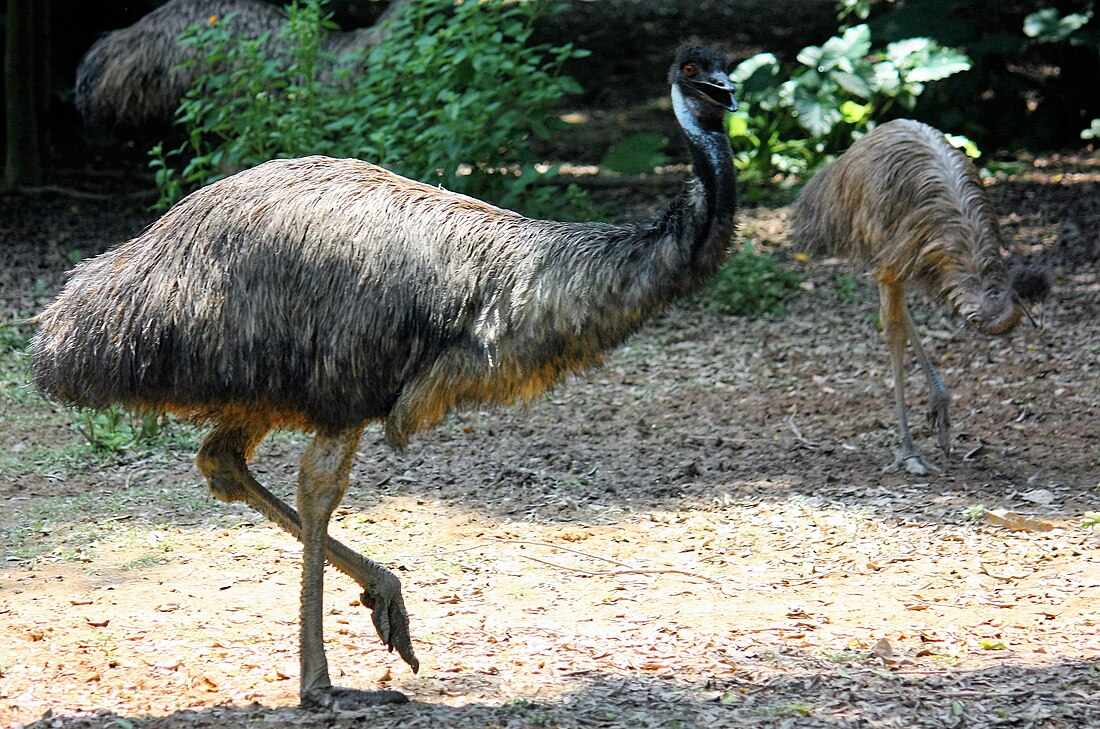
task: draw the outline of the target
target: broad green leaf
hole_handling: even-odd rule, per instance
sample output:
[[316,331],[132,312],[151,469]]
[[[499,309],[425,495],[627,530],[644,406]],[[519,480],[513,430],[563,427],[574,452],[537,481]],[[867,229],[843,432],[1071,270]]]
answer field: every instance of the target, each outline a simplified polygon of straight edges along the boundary
[[868,119],[873,108],[872,104],[859,104],[853,101],[847,101],[840,105],[840,112],[844,121],[850,124],[857,125]]
[[930,51],[929,56],[919,65],[911,69],[906,75],[907,80],[914,82],[927,82],[942,79],[971,68],[970,59],[962,52],[948,48],[937,48]]
[[945,134],[945,137],[952,146],[961,150],[971,159],[977,159],[980,155],[980,150],[975,142],[964,136],[960,135]]
[[864,99],[868,99],[871,94],[871,88],[863,78],[853,73],[848,73],[835,71],[829,75],[841,88],[858,97]]
[[819,68],[822,56],[822,48],[818,46],[809,46],[804,48],[797,54],[796,59],[802,64],[811,68]]
[[730,73],[730,77],[739,87],[740,92],[749,96],[771,92],[775,87],[779,77],[779,66],[778,61],[772,53],[762,53],[751,57],[742,62]]
[[1023,31],[1027,36],[1033,38],[1038,42],[1059,42],[1064,40],[1078,29],[1088,23],[1092,16],[1092,12],[1068,14],[1060,18],[1056,8],[1048,7],[1028,15],[1024,20]]
[[888,97],[892,97],[896,96],[901,86],[901,79],[897,68],[892,61],[883,61],[874,65],[874,84],[876,89],[884,94]]
[[663,151],[669,140],[665,136],[654,133],[637,133],[626,137],[613,145],[599,165],[622,174],[639,174],[651,171],[656,167],[666,162],[667,158]]
[[812,134],[819,137],[827,135],[841,119],[841,112],[833,105],[825,103],[801,87],[794,91],[793,108],[797,121],[801,126]]

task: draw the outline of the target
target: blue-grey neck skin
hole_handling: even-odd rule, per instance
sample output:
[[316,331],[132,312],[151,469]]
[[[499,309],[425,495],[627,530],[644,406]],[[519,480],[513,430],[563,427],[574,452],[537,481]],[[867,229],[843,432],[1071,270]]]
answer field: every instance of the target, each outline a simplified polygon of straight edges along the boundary
[[673,109],[684,133],[692,156],[695,175],[702,182],[707,201],[708,213],[711,217],[720,219],[733,214],[736,201],[735,180],[731,146],[724,126],[725,112],[698,99],[690,97],[674,84],[671,90]]

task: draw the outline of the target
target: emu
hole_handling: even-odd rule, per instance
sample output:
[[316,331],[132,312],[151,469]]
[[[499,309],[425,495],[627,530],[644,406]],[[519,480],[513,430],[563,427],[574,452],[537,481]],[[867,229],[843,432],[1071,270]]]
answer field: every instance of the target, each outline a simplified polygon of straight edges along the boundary
[[902,468],[915,475],[927,475],[929,468],[915,448],[908,425],[904,398],[906,342],[911,342],[929,385],[929,420],[938,431],[939,445],[946,455],[950,452],[948,404],[951,396],[923,347],[905,301],[905,287],[919,282],[934,296],[946,301],[974,330],[994,336],[1009,333],[1027,311],[1026,304],[1044,299],[1051,287],[1049,270],[1036,266],[1019,267],[1007,274],[1001,255],[1003,245],[995,214],[979,175],[967,157],[948,143],[942,132],[920,122],[902,119],[880,125],[856,142],[848,151],[808,182],[795,205],[791,223],[791,239],[807,249],[853,258],[872,269],[879,289],[881,323],[891,356],[900,442],[896,459],[883,470],[892,473]]
[[[392,572],[327,536],[329,518],[345,492],[356,448],[366,424],[380,421],[388,444],[400,450],[414,433],[438,424],[450,410],[480,403],[507,404],[532,398],[574,371],[601,362],[602,353],[620,344],[646,320],[711,277],[727,254],[734,226],[736,180],[723,116],[736,105],[724,55],[709,46],[680,47],[669,72],[673,108],[691,152],[695,173],[669,205],[649,221],[622,225],[534,220],[462,195],[409,180],[367,162],[318,156],[268,162],[193,192],[137,237],[77,266],[55,301],[38,316],[32,370],[38,389],[58,402],[94,407],[117,403],[137,411],[174,413],[193,422],[212,425],[195,460],[216,499],[247,504],[303,542],[300,610],[300,697],[306,707],[401,702],[401,693],[360,691],[331,686],[323,644],[321,603],[325,560],[358,582],[380,639],[417,671],[399,579]],[[314,433],[301,459],[295,511],[261,486],[246,467],[257,445],[273,428],[294,428]]]
[[[107,33],[91,46],[78,64],[73,101],[86,124],[108,128],[123,127],[132,129],[150,125],[167,126],[173,120],[177,107],[196,79],[199,67],[185,62],[197,60],[195,47],[178,44],[178,38],[188,27],[232,14],[231,28],[240,38],[255,39],[267,34],[265,49],[269,56],[280,51],[279,31],[288,20],[282,9],[261,0],[171,0],[130,26]],[[383,22],[408,4],[408,0],[393,0],[374,27],[352,31],[331,33],[323,41],[325,51],[339,58],[346,57],[375,43],[381,38]]]

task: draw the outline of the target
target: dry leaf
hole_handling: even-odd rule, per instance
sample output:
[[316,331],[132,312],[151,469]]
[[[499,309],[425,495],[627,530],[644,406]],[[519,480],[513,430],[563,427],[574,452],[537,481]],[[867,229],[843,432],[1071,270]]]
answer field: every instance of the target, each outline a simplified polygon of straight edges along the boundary
[[871,649],[871,653],[888,663],[894,660],[894,653],[891,645],[885,638],[881,638]]
[[1054,525],[1049,522],[1033,519],[1002,509],[984,512],[986,520],[995,525],[1013,531],[1035,531],[1046,532],[1054,529]]

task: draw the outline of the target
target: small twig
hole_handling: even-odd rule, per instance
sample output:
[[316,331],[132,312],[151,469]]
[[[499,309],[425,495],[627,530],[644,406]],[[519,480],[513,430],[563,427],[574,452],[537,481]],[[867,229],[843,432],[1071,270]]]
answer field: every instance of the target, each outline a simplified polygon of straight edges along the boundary
[[597,555],[588,553],[575,549],[549,543],[528,540],[508,539],[494,539],[493,541],[501,543],[523,544],[544,547],[573,553],[582,556],[616,565],[624,568],[631,569],[630,565]]
[[798,440],[810,448],[818,448],[819,445],[810,441],[804,437],[795,422],[795,416],[797,412],[797,407],[787,419],[788,424]]
[[836,574],[836,572],[831,571],[829,572],[823,572],[806,578],[790,579],[785,578],[779,581],[786,586],[791,586],[805,584],[821,578]]
[[696,578],[721,587],[721,583],[711,578],[687,571],[675,569],[665,569],[627,568],[616,570],[608,570],[592,571],[581,568],[558,564],[527,555],[520,555],[530,560],[556,568],[582,573],[591,576],[609,577],[630,574],[676,574]]
[[701,580],[722,587],[722,583],[706,576],[684,570],[653,568],[635,568],[625,563],[582,551],[549,543],[529,540],[511,539],[494,539],[489,542],[480,543],[470,547],[418,555],[406,555],[399,557],[405,559],[417,559],[436,558],[480,549],[492,543],[506,543],[537,546],[568,552],[581,556],[615,565],[623,569],[613,570],[590,570],[555,563],[528,555],[520,556],[555,568],[582,573],[592,576],[610,577],[631,574],[677,574]]

